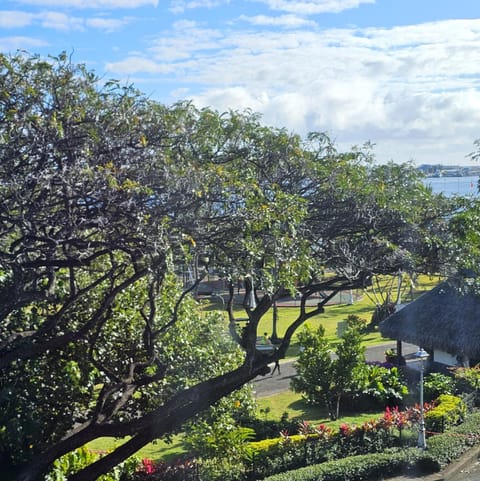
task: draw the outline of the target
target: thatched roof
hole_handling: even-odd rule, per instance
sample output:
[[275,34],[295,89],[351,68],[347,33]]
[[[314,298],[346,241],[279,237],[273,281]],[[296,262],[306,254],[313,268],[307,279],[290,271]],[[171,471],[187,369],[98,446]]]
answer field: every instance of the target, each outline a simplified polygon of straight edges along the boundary
[[438,349],[453,355],[461,354],[470,358],[480,359],[480,297],[473,293],[464,292],[456,286],[455,281],[445,281],[390,316],[379,325],[382,336],[418,345],[427,350]]

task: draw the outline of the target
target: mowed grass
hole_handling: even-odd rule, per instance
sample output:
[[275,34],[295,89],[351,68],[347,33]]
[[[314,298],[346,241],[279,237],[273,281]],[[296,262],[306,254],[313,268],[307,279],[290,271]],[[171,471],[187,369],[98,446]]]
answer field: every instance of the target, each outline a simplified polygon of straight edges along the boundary
[[[323,313],[313,317],[306,321],[304,325],[315,330],[320,325],[324,326],[326,338],[331,342],[336,342],[338,339],[337,331],[338,323],[347,319],[349,315],[356,315],[370,323],[370,321],[375,308],[375,298],[371,287],[366,293],[360,292],[355,293],[355,302],[351,304],[346,303],[327,305]],[[299,311],[298,307],[278,307],[277,330],[277,335],[281,338],[285,333],[289,325],[297,318]],[[440,280],[439,276],[420,276],[413,297],[413,299],[437,285]],[[258,331],[259,335],[265,332],[272,334],[273,313],[271,309],[260,322]],[[363,342],[366,347],[387,342],[378,331],[374,331],[365,336]],[[295,334],[286,357],[297,357],[299,348],[296,334]],[[344,294],[342,299],[347,300],[347,296]],[[240,311],[238,315],[242,315]],[[297,332],[302,329],[302,326]]]
[[[311,406],[303,400],[301,394],[286,391],[269,397],[263,397],[257,400],[257,413],[260,418],[266,418],[272,420],[279,420],[283,414],[287,413],[289,419],[305,420],[315,425],[323,423],[335,428],[342,423],[354,424],[358,425],[373,418],[379,418],[383,412],[345,413],[339,421],[330,421],[324,408]],[[325,329],[326,336],[332,342],[338,341],[337,330],[338,323],[347,319],[349,315],[356,315],[370,322],[375,306],[372,295],[357,293],[357,299],[352,305],[346,304],[327,305],[324,312],[308,320],[305,325],[314,329],[321,324]],[[173,436],[171,442],[159,441],[151,443],[140,450],[137,454],[140,458],[148,458],[158,461],[170,461],[186,453],[182,443],[182,434]],[[281,338],[288,327],[298,316],[298,307],[278,307],[277,334]],[[105,452],[113,449],[127,440],[116,440],[109,438],[100,438],[88,444],[89,448],[95,451]],[[414,298],[436,286],[441,279],[437,277],[422,276],[417,283]],[[271,310],[260,322],[258,331],[259,335],[265,332],[271,334],[273,314]],[[368,346],[386,342],[379,332],[371,332],[364,339],[364,344]],[[295,336],[286,356],[291,358],[297,356],[299,347]],[[243,317],[245,312],[238,308],[238,317]],[[208,305],[208,309],[216,308],[216,305]]]
[[259,419],[278,420],[286,413],[289,420],[307,421],[313,425],[325,424],[334,429],[343,423],[359,425],[368,420],[378,418],[383,415],[383,411],[372,411],[360,413],[356,412],[352,413],[341,411],[341,418],[335,421],[331,421],[325,408],[321,406],[313,406],[308,404],[302,399],[301,395],[290,391],[286,391],[270,397],[263,397],[257,400]]

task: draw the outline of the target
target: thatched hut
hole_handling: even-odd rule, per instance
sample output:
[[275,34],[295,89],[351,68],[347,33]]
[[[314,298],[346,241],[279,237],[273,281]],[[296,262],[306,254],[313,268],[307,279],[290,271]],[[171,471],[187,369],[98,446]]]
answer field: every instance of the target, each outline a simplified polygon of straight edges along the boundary
[[395,339],[399,342],[406,342],[420,346],[429,352],[432,361],[451,366],[456,365],[472,366],[480,361],[480,296],[467,289],[462,288],[453,280],[445,281],[396,312],[380,323],[379,328],[384,337]]

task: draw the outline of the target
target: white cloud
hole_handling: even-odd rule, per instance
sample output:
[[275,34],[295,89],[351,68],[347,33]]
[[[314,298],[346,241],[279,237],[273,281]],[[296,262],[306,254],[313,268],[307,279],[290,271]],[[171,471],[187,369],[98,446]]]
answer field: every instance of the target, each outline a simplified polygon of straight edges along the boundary
[[106,18],[100,17],[96,17],[92,18],[87,18],[85,21],[85,25],[89,27],[94,28],[106,32],[112,32],[120,29],[128,23],[129,23],[129,19],[125,18],[121,19]]
[[84,22],[82,18],[69,16],[63,13],[55,12],[46,12],[41,14],[36,17],[40,20],[42,27],[57,30],[69,31],[74,30],[84,30]]
[[185,60],[193,57],[193,54],[203,51],[215,51],[220,48],[224,47],[221,42],[225,38],[223,34],[217,30],[202,28],[192,21],[184,20],[176,22],[173,26],[173,31],[162,37],[152,40],[152,44],[148,52],[153,55],[155,59],[163,61],[170,61]]
[[176,14],[180,14],[184,13],[187,9],[204,8],[215,8],[230,3],[230,0],[171,0],[169,9],[172,13]]
[[44,7],[56,7],[69,8],[67,7],[82,9],[106,9],[137,8],[145,6],[152,6],[156,7],[158,4],[158,0],[15,0],[21,4]]
[[46,47],[50,44],[43,40],[30,37],[20,36],[11,36],[9,37],[0,37],[0,52],[14,52],[18,50],[32,49]]
[[[439,22],[388,29],[344,29],[273,31],[237,31],[223,32],[206,29],[192,22],[178,23],[175,30],[154,42],[151,49],[150,70],[170,65],[179,82],[178,88],[191,83],[201,87],[200,92],[192,96],[198,105],[208,105],[220,110],[249,108],[262,113],[267,124],[283,126],[302,133],[312,130],[330,131],[345,144],[358,144],[370,139],[376,143],[378,155],[385,159],[405,161],[422,156],[435,158],[435,148],[445,160],[463,162],[464,158],[458,159],[459,145],[469,145],[466,154],[477,135],[480,122],[480,26],[480,20]],[[135,69],[141,65],[132,63],[128,67]]]
[[371,4],[375,3],[375,0],[311,0],[307,1],[287,0],[256,0],[268,5],[269,9],[288,12],[297,14],[310,15],[325,13],[339,13],[345,10],[359,7],[362,4]]
[[61,12],[49,11],[38,13],[28,13],[20,11],[0,11],[0,28],[18,28],[38,24],[45,28],[61,31],[83,31],[88,27],[107,32],[117,30],[129,22],[129,19],[96,17],[78,17],[67,15]]
[[296,28],[306,26],[316,26],[315,22],[307,20],[304,18],[294,15],[283,15],[275,17],[263,15],[251,16],[241,15],[238,20],[244,21],[256,26],[272,26],[290,28]]
[[33,15],[29,13],[20,11],[0,11],[0,27],[5,29],[10,28],[16,28],[23,27],[27,26],[31,24],[33,20]]
[[106,70],[112,72],[128,76],[132,73],[139,72],[150,74],[164,74],[174,72],[174,66],[167,64],[158,63],[148,59],[136,56],[131,56],[119,62],[106,63]]

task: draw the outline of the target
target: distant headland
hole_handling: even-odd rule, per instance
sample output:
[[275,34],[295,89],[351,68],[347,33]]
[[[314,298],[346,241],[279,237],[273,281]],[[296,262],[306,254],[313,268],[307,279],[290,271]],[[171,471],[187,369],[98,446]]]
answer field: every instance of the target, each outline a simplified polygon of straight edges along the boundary
[[480,166],[453,166],[437,164],[423,164],[418,167],[418,170],[422,171],[427,177],[463,177],[480,175]]

